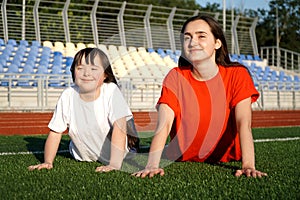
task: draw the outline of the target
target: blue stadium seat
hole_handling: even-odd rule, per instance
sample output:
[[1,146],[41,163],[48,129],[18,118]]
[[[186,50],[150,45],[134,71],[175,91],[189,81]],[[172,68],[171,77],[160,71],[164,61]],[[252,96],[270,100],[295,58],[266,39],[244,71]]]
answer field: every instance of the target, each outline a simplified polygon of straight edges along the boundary
[[254,60],[253,56],[248,54],[247,56],[246,54],[246,59],[249,60]]
[[[19,69],[17,65],[13,64],[12,64],[8,66],[8,70],[4,73],[8,74],[3,77],[6,78],[7,78],[11,80],[11,86],[14,86],[14,81],[17,81],[15,80],[16,76],[17,75],[13,75],[19,73]],[[2,80],[1,82],[1,86],[9,86],[9,82],[10,84],[9,80]]]
[[0,46],[5,46],[5,42],[1,37],[0,40]]
[[21,73],[26,74],[33,74],[34,72],[34,66],[30,64],[27,63],[27,65],[26,63]]
[[268,66],[266,66],[263,72],[262,81],[268,81],[268,79],[270,71],[270,67]]
[[18,45],[15,39],[9,39],[7,42],[7,44],[9,44],[13,46],[17,46]]
[[[60,76],[50,76],[49,79],[49,86],[54,87],[61,87],[62,85],[60,78]],[[51,73],[52,74],[62,74],[62,70],[60,66],[53,66]]]
[[32,48],[33,46],[40,47],[41,46],[40,42],[36,40],[34,40],[30,43],[32,43],[31,46]]
[[260,55],[254,55],[254,60],[258,61],[262,61],[262,59],[258,56]]
[[37,74],[48,74],[48,67],[45,65],[39,65],[37,69],[36,75]]
[[236,54],[232,54],[230,55],[229,56],[231,61],[238,61],[239,60],[239,56]]
[[19,44],[27,47],[28,45],[29,47],[29,44],[27,40],[21,40],[20,39]]
[[239,59],[243,60],[247,60],[245,55],[244,54],[240,54],[239,57]]
[[157,52],[163,59],[166,55],[167,57],[167,55],[163,49],[162,48],[158,48],[157,51]]
[[156,51],[152,48],[149,48],[147,49],[149,53],[155,52]]
[[65,60],[65,67],[70,67],[72,65],[74,58],[72,57],[66,57]]
[[32,87],[31,80],[32,77],[29,75],[21,75],[18,80],[16,85],[22,87]]
[[175,54],[178,58],[181,54],[181,50],[176,50],[175,53]]
[[3,65],[1,63],[0,65],[0,73],[3,73],[4,71]]

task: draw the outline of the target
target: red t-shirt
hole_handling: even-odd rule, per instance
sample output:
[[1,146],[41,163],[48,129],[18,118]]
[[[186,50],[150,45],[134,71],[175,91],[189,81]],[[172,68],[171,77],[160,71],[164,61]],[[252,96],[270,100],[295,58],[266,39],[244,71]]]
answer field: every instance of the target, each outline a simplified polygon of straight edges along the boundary
[[219,66],[219,73],[214,77],[207,81],[198,81],[192,76],[191,67],[177,67],[172,69],[168,74],[164,80],[161,96],[158,101],[158,104],[166,104],[174,111],[175,117],[170,133],[171,139],[166,154],[169,159],[180,161],[213,162],[225,162],[241,159],[241,153],[238,133],[237,132],[234,113],[234,109],[238,102],[249,97],[255,102],[260,95],[255,88],[251,77],[246,68],[242,66],[227,67]]

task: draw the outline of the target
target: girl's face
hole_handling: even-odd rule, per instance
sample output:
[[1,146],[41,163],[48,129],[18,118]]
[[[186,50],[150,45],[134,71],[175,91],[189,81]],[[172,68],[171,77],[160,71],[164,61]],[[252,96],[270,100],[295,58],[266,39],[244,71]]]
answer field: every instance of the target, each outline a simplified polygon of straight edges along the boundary
[[98,92],[100,87],[103,83],[106,76],[104,72],[104,68],[103,67],[99,56],[95,57],[94,60],[94,65],[92,65],[90,61],[88,65],[86,62],[86,58],[84,55],[81,61],[81,64],[75,67],[75,84],[80,88],[80,92],[81,94],[85,93],[89,93]]
[[206,21],[202,20],[196,20],[189,23],[188,23],[184,31],[184,41],[183,43],[184,51],[187,61],[188,59],[191,63],[195,64],[208,59],[214,62],[215,62],[215,53],[217,49],[221,47],[221,41],[218,39],[216,40],[213,35],[209,26]]

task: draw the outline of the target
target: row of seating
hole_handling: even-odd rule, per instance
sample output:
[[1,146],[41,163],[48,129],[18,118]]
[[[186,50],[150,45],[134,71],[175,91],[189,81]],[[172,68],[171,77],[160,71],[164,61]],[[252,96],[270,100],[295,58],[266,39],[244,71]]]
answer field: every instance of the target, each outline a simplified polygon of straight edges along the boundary
[[[9,78],[13,74],[31,75],[48,74],[57,79],[57,75],[70,75],[69,69],[73,61],[75,53],[79,50],[88,46],[95,47],[95,45],[77,43],[79,44],[55,42],[45,41],[41,44],[35,41],[30,44],[26,41],[19,41],[19,43],[13,40],[9,40],[6,44],[2,44],[0,39],[0,73],[5,74],[4,78]],[[99,44],[98,47],[104,51],[108,56],[111,62],[113,70],[117,78],[121,79],[126,77],[139,79],[148,78],[152,78],[163,79],[170,69],[177,66],[178,59],[181,53],[180,50],[174,52],[170,50],[156,49],[140,47],[129,47]],[[242,61],[249,69],[257,86],[263,83],[271,83],[275,82],[290,83],[299,83],[299,76],[288,74],[285,71],[274,69],[266,65],[260,66],[256,64],[263,62],[257,58],[252,60],[246,57]],[[238,57],[230,54],[232,60],[244,58],[242,56]],[[8,80],[0,82],[2,86],[8,86]],[[67,53],[67,49],[72,49],[73,55]],[[57,84],[57,86],[63,86],[63,84]]]
[[290,72],[287,72],[283,70],[279,70],[269,67],[271,66],[266,66],[262,67],[255,64],[257,63],[253,62],[250,65],[246,63],[243,65],[247,66],[253,78],[254,82],[257,87],[261,86],[265,89],[274,90],[292,90],[292,89],[296,90],[300,90],[300,79],[298,74],[294,74]]

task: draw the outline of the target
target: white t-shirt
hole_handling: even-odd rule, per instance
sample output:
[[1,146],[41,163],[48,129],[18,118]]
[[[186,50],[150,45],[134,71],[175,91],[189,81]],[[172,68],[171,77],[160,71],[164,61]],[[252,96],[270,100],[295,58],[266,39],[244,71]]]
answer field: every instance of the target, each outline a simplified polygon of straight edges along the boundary
[[57,104],[52,118],[48,125],[50,129],[56,132],[61,133],[65,131],[69,126],[69,135],[71,139],[69,148],[70,152],[76,160],[83,161],[99,161],[109,163],[110,155],[110,143],[109,133],[112,129],[113,123],[117,120],[124,117],[128,120],[132,118],[132,114],[121,92],[115,83],[103,83],[100,90],[100,96],[95,101],[87,102],[81,99],[78,92],[79,88],[75,86],[65,89],[62,93]]

